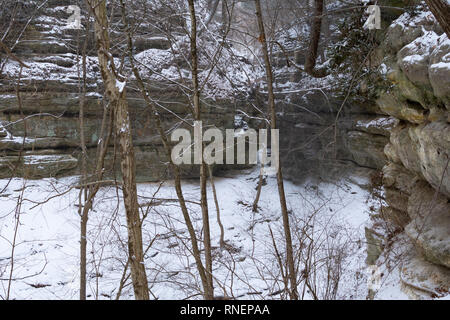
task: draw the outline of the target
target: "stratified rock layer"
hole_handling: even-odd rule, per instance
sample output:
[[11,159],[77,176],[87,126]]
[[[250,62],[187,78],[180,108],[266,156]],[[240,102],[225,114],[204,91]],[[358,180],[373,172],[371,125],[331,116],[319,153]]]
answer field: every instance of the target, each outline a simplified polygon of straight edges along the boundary
[[388,207],[383,210],[388,220],[404,230],[418,251],[406,257],[401,273],[413,283],[424,283],[424,276],[436,282],[431,292],[448,280],[450,264],[450,170],[449,166],[450,150],[449,98],[450,94],[450,42],[429,12],[422,12],[415,16],[406,13],[399,17],[388,29],[385,41],[379,49],[384,57],[382,62],[388,70],[386,76],[392,85],[389,90],[380,91],[377,103],[382,111],[400,120],[390,131],[389,143],[385,146],[384,151],[387,157],[387,163],[383,168],[383,182],[385,189],[385,197]]
[[[69,14],[65,10],[71,1],[49,1],[36,14],[13,50],[29,67],[23,69],[19,76],[20,66],[12,60],[7,63],[0,76],[0,178],[25,175],[32,178],[79,174],[81,169],[81,132],[79,119],[82,81],[81,57],[76,50],[86,37],[84,30],[73,30],[67,27],[66,20]],[[147,105],[139,92],[132,89],[137,87],[129,70],[130,76],[127,97],[129,105],[138,181],[154,181],[170,177],[167,156]],[[92,173],[97,157],[97,147],[104,137],[109,124],[109,115],[104,116],[111,108],[103,98],[103,86],[97,63],[95,43],[89,33],[86,62],[86,80],[87,90],[84,108],[84,123],[83,130],[88,156],[88,170]],[[193,119],[190,113],[188,95],[168,81],[146,79],[164,128],[169,132],[175,128],[184,128],[192,130]],[[225,100],[202,100],[202,117],[204,127],[212,125],[218,128],[233,128],[234,114],[232,98]],[[168,41],[157,28],[148,25],[140,27],[142,35],[136,35],[134,50],[135,55],[152,50],[154,59],[168,47]],[[120,177],[120,166],[114,153],[114,137],[112,137],[105,162],[106,175]],[[199,173],[198,166],[186,165],[181,170],[184,177],[197,177]],[[125,35],[119,32],[112,32],[112,43],[123,43]],[[115,45],[112,51],[119,64],[118,51]]]

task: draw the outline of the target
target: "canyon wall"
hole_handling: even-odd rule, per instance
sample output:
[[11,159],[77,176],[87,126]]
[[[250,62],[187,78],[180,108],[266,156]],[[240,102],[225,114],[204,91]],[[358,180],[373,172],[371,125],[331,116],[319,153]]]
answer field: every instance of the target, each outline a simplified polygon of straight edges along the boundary
[[[30,178],[40,178],[79,174],[81,165],[80,132],[79,116],[83,77],[81,49],[84,45],[87,32],[67,27],[66,19],[71,15],[65,10],[72,1],[49,1],[25,29],[24,33],[14,48],[14,53],[30,67],[21,69],[17,62],[9,61],[3,66],[0,78],[0,177],[23,176]],[[156,181],[170,177],[167,164],[168,160],[151,116],[150,111],[137,87],[130,70],[126,70],[129,77],[127,95],[129,105],[136,159],[138,181]],[[89,32],[87,42],[86,102],[84,108],[84,134],[87,148],[89,168],[93,169],[97,153],[97,144],[106,137],[107,126],[101,126],[105,117],[108,126],[110,105],[103,98],[103,85],[97,64],[96,45],[91,33]],[[169,131],[175,128],[187,128],[192,130],[193,119],[188,108],[189,98],[179,87],[164,79],[147,81],[150,94],[158,108],[164,128]],[[234,116],[230,109],[234,110],[233,101],[229,99],[205,99],[202,104],[203,126],[211,125],[221,128],[233,128]],[[169,42],[155,26],[145,25],[138,31],[146,36],[135,36],[134,54],[153,54],[152,59],[160,59],[162,55],[168,55]],[[112,51],[119,66],[122,49],[126,49],[125,34],[116,31],[112,32]],[[113,139],[105,160],[108,176],[119,175],[120,167],[115,155]],[[198,166],[183,165],[182,171],[185,178],[198,176]],[[120,11],[116,19],[120,21]]]
[[[374,227],[366,230],[368,245],[367,264],[377,264],[392,252],[392,237],[406,237],[401,257],[395,258],[404,291],[412,298],[436,297],[450,289],[450,112],[450,41],[430,12],[422,8],[413,13],[404,13],[382,31],[381,43],[370,56],[369,63],[382,80],[377,86],[376,98],[360,104],[349,99],[345,104],[331,92],[325,89],[330,83],[327,79],[315,81],[304,76],[299,78],[306,84],[303,89],[287,95],[278,95],[284,102],[280,107],[280,121],[281,157],[286,178],[296,181],[314,178],[320,181],[334,181],[338,178],[349,177],[366,177],[365,188],[382,190],[374,195],[383,203],[379,212],[373,216]],[[382,232],[376,226],[381,224],[385,225]],[[289,75],[281,83],[290,81]]]
[[[390,224],[393,234],[404,234],[409,240],[410,247],[402,259],[400,269],[406,292],[413,297],[438,294],[440,290],[449,290],[450,269],[450,42],[429,11],[420,11],[415,13],[404,13],[387,28],[380,45],[373,53],[370,60],[384,80],[375,100],[362,103],[348,102],[335,96],[328,80],[295,79],[283,67],[284,56],[275,59],[281,149],[280,154],[285,177],[298,182],[313,178],[325,181],[346,177],[367,177],[364,187],[375,188],[379,177],[383,192],[379,195],[382,206],[377,216]],[[71,1],[49,1],[49,6],[28,28],[14,50],[30,67],[23,69],[19,80],[18,75],[19,65],[9,62],[2,71],[0,83],[0,177],[23,176],[37,178],[79,174],[81,161],[79,120],[80,82],[81,72],[76,48],[85,38],[79,31],[66,28],[64,7]],[[168,177],[167,162],[158,135],[153,127],[150,113],[131,79],[128,92],[136,155],[138,181],[157,181]],[[84,130],[91,167],[96,156],[105,111],[109,108],[103,97],[103,87],[96,61],[95,43],[88,38],[87,89]],[[193,120],[188,111],[188,98],[168,81],[159,80],[150,83],[151,93],[155,99],[166,128],[189,127]],[[210,124],[222,129],[235,127],[236,99],[228,98],[205,100],[203,107],[204,126]],[[156,29],[143,30],[147,35],[136,42],[136,52],[168,49],[168,43]],[[368,264],[375,264],[383,249],[388,250],[390,240],[373,229],[367,231],[369,250]],[[251,104],[262,107],[265,103],[250,91],[247,103],[239,108],[249,115],[262,116]],[[118,168],[112,143],[107,156],[107,168],[111,176]],[[198,173],[196,166],[184,166],[183,177],[196,177]],[[261,127],[261,121],[240,115],[252,129]],[[120,33],[112,40],[119,43]],[[259,97],[263,99],[265,95],[263,87]],[[293,83],[294,90],[284,90]]]
[[[450,283],[450,228],[450,167],[450,41],[440,28],[430,12],[424,11],[414,15],[406,12],[389,27],[384,41],[375,54],[386,71],[385,76],[392,85],[389,89],[380,92],[377,103],[382,111],[398,119],[398,124],[390,130],[390,138],[384,149],[388,161],[382,170],[386,204],[381,213],[385,219],[391,221],[404,231],[411,241],[414,249],[401,271],[405,276],[420,282],[425,269],[433,270],[428,286],[436,292],[449,289]],[[420,262],[421,268],[414,267],[409,262],[414,259]]]

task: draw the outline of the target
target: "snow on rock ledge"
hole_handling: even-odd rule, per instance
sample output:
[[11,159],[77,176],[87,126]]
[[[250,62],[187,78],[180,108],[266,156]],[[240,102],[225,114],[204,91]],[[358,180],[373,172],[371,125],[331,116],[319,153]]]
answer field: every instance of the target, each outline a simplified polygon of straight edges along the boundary
[[450,148],[450,42],[430,12],[424,11],[414,16],[408,13],[401,15],[388,29],[387,35],[380,48],[383,58],[380,64],[386,65],[388,70],[387,77],[391,86],[380,90],[377,104],[383,112],[400,120],[390,131],[390,139],[384,150],[388,160],[387,164],[383,169],[383,182],[385,189],[385,199],[388,206],[384,211],[386,220],[397,227],[405,241],[409,243],[409,252],[401,258],[403,266],[400,270],[396,281],[402,283],[404,291],[411,298],[438,297],[441,290],[448,291],[450,260],[450,170],[449,166]]
[[0,178],[10,178],[16,170],[20,170],[20,175],[32,179],[46,177],[55,177],[60,173],[67,170],[74,169],[78,163],[77,159],[69,155],[26,155],[22,157],[16,156],[6,156],[0,158]]

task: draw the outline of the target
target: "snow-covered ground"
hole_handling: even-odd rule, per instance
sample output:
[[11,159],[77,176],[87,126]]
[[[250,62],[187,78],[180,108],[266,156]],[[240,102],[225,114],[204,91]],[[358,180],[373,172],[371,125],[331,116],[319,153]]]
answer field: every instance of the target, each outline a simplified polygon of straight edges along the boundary
[[[10,299],[78,299],[79,282],[79,218],[78,214],[79,190],[71,187],[77,184],[77,177],[26,181],[22,179],[0,180],[0,298],[6,298],[11,268],[11,253],[17,214],[20,213],[14,255],[14,266],[10,290]],[[306,182],[301,185],[285,183],[296,252],[302,252],[299,274],[301,279],[300,292],[307,300],[311,297],[302,277],[305,260],[310,262],[310,283],[320,298],[333,297],[340,299],[365,299],[367,294],[366,255],[364,227],[370,224],[370,214],[376,204],[368,192],[349,180],[343,180],[336,184]],[[210,189],[209,202],[214,264],[215,293],[241,299],[279,299],[282,283],[269,226],[272,231],[278,251],[283,255],[284,246],[276,180],[270,176],[262,190],[258,213],[253,213],[251,207],[258,178],[258,170],[248,170],[215,179],[221,215],[229,250],[219,250],[218,245],[220,232],[216,219],[216,212]],[[202,298],[197,295],[200,282],[192,256],[184,221],[176,201],[167,201],[176,198],[172,183],[168,181],[164,183],[149,183],[137,185],[141,204],[148,203],[152,198],[165,199],[149,209],[143,225],[144,246],[147,251],[145,263],[153,298],[164,299]],[[102,187],[89,217],[88,248],[88,293],[90,299],[115,299],[127,258],[126,240],[127,231],[120,191],[113,186]],[[183,188],[187,200],[197,202],[199,198],[198,181],[184,181]],[[191,215],[200,237],[201,229],[201,215],[199,205],[190,202]],[[128,277],[120,299],[134,299]],[[336,281],[327,281],[327,273],[340,280],[336,288]],[[148,208],[143,206],[144,214]]]

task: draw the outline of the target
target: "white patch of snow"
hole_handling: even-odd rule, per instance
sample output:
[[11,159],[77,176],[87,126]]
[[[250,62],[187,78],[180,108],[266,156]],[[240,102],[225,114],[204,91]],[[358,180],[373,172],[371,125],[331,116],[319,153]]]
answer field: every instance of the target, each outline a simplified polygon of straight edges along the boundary
[[116,79],[116,86],[118,89],[120,93],[122,93],[126,85],[126,81],[124,81],[122,82]]
[[[77,177],[60,179],[46,179],[30,182],[13,178],[0,199],[2,210],[0,217],[0,270],[8,270],[11,248],[7,240],[12,238],[14,227],[14,212],[21,187],[26,186],[18,239],[22,244],[16,248],[16,266],[13,276],[18,277],[37,274],[29,279],[13,281],[12,297],[20,299],[78,299],[79,216],[77,207],[79,191],[70,187],[77,183]],[[264,298],[277,299],[279,295],[269,296],[280,287],[271,279],[278,269],[268,228],[269,224],[282,249],[282,226],[278,198],[276,179],[268,177],[259,202],[260,211],[255,215],[245,203],[254,198],[258,172],[257,170],[227,178],[216,178],[216,186],[226,240],[239,250],[235,253],[221,252],[214,262],[215,277],[237,298],[258,299]],[[314,257],[317,261],[330,254],[329,249],[345,248],[342,263],[342,278],[336,298],[341,299],[364,299],[367,292],[365,269],[364,227],[368,222],[369,195],[366,191],[348,181],[341,181],[338,185],[325,183],[315,184],[308,182],[298,186],[285,181],[288,206],[292,210],[291,219],[293,230],[309,222],[315,228],[308,231],[317,242],[317,251]],[[189,287],[199,280],[191,277],[196,274],[193,257],[184,247],[187,231],[179,207],[170,202],[164,202],[159,206],[151,208],[149,215],[143,224],[144,243],[148,244],[156,235],[160,235],[146,254],[145,263],[149,277],[152,281],[152,292],[160,299],[183,299],[191,293]],[[116,190],[113,186],[101,188],[89,219],[88,236],[88,292],[90,298],[109,299],[115,297],[127,255],[123,240],[127,238],[127,234],[123,202],[116,198]],[[177,199],[171,182],[167,180],[155,196],[160,185],[150,183],[138,185],[139,201],[144,204],[150,198]],[[183,187],[186,199],[199,201],[198,184],[185,180]],[[197,205],[189,203],[189,208],[196,230],[201,230],[201,212]],[[218,243],[220,229],[211,214],[211,226],[212,242],[214,246]],[[324,286],[326,277],[325,269],[320,267],[317,274],[318,287]],[[124,289],[122,299],[133,299],[133,293],[130,285]],[[33,288],[29,283],[50,285],[44,288]],[[234,264],[235,277],[230,279],[230,267]],[[209,210],[215,212],[214,201],[209,201]],[[294,232],[294,247],[298,246],[297,232]],[[9,180],[0,180],[0,187],[4,188]],[[57,189],[59,193],[65,192],[62,196],[53,198]],[[258,275],[262,272],[268,277],[264,280]],[[36,202],[49,200],[36,207]],[[208,187],[208,197],[212,197],[212,191]],[[182,288],[177,283],[185,283]],[[253,291],[262,293],[249,294]]]

